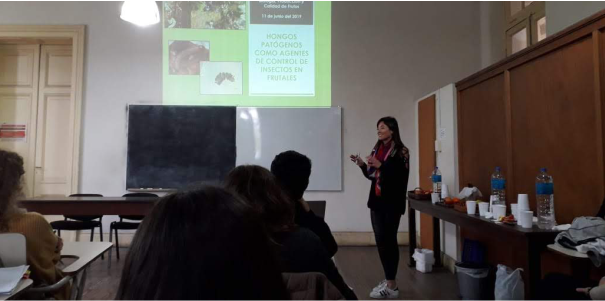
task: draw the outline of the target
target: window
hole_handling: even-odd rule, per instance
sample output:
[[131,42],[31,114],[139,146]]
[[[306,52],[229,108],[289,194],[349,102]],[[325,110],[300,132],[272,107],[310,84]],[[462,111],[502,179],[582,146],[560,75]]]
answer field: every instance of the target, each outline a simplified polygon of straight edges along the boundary
[[506,36],[507,44],[506,46],[507,50],[507,54],[510,55],[520,51],[526,48],[530,45],[531,40],[529,24],[529,20],[525,20],[512,27],[506,32]]
[[506,44],[506,51],[507,55],[513,54],[541,41],[546,38],[546,24],[545,7],[543,1],[509,1],[505,3],[506,13],[506,24],[505,28]]
[[527,47],[528,40],[527,39],[527,30],[528,29],[524,28],[523,29],[512,35],[512,53],[515,53]]
[[546,16],[542,16],[541,18],[537,19],[535,27],[537,32],[536,33],[537,42],[538,42],[546,38]]

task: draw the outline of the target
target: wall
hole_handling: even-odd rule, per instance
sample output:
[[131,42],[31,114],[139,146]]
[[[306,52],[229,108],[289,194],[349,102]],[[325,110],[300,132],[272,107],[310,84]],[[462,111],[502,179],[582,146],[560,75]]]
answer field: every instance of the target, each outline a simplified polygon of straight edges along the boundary
[[[411,149],[415,149],[414,112],[414,100],[428,92],[465,77],[480,68],[479,24],[479,4],[470,2],[444,3],[400,2],[388,3],[354,2],[333,2],[332,65],[332,106],[343,106],[343,192],[308,192],[306,199],[327,199],[326,219],[334,231],[371,231],[369,212],[366,206],[369,183],[361,174],[357,167],[346,159],[349,153],[369,152],[376,140],[375,123],[381,116],[392,115],[399,120],[403,142]],[[0,24],[86,24],[87,30],[81,157],[80,191],[115,196],[125,193],[126,145],[126,104],[161,101],[161,25],[140,28],[119,19],[121,2],[0,2]],[[409,187],[416,183],[416,173],[411,172]],[[401,230],[407,230],[407,219],[402,219]],[[412,166],[417,165],[417,158],[412,154]]]
[[[456,90],[454,85],[450,84],[440,89],[436,92],[437,98],[437,138],[440,142],[441,147],[441,151],[437,153],[437,164],[441,170],[444,184],[447,184],[449,195],[453,197],[458,195],[459,191],[457,141],[457,132],[456,123],[457,119],[456,110]],[[442,221],[442,228],[443,252],[452,258],[457,260],[458,254],[458,230],[456,225]]]
[[505,23],[505,9],[503,1],[484,1],[479,2],[480,16],[480,34],[481,56],[481,68],[485,68],[498,61],[504,58],[506,54],[505,49],[504,27]]
[[546,27],[547,35],[550,36],[564,29],[569,26],[574,24],[592,15],[605,8],[605,2],[601,1],[546,1],[545,7],[546,19],[547,17]]

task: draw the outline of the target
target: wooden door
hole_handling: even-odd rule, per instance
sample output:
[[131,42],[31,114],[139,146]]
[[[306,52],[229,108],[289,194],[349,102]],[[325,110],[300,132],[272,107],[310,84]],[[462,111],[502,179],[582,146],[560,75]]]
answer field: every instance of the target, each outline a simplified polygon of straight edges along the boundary
[[[0,45],[0,126],[6,130],[0,131],[0,149],[16,152],[22,156],[24,160],[25,176],[24,191],[28,197],[33,195],[35,143],[36,125],[36,105],[38,93],[38,77],[40,50],[40,45]],[[16,137],[10,135],[8,129],[12,127],[21,127],[25,125],[25,135]]]
[[72,45],[42,45],[41,50],[39,91],[38,102],[36,151],[35,162],[35,180],[34,195],[68,195],[72,190],[72,170],[75,121],[73,109],[73,98],[71,94],[72,72]]
[[[419,179],[420,187],[425,190],[432,189],[432,183],[430,177],[435,167],[436,163],[435,143],[436,139],[436,95],[432,95],[418,102],[418,128],[419,160]],[[433,226],[432,217],[426,214],[420,213],[420,245],[424,248],[433,249]]]

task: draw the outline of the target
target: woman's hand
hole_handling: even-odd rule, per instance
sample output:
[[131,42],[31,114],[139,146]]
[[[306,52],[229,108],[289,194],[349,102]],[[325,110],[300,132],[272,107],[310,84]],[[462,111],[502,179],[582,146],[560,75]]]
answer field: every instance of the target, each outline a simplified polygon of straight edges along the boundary
[[379,160],[372,156],[369,156],[368,159],[368,166],[375,168],[380,168],[382,164]]
[[359,155],[350,155],[350,157],[351,161],[355,163],[357,165],[361,167],[365,164],[363,160],[361,159]]

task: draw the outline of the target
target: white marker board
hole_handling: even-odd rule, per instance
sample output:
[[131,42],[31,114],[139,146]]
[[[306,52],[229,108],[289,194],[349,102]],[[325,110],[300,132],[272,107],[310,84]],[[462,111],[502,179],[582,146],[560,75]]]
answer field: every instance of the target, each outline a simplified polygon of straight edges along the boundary
[[236,165],[249,164],[261,165],[269,169],[274,157],[283,151],[294,150],[303,154],[310,158],[312,162],[312,172],[308,190],[337,191],[342,189],[342,116],[340,107],[322,108],[278,108],[238,107],[236,112],[236,142],[237,148]]

